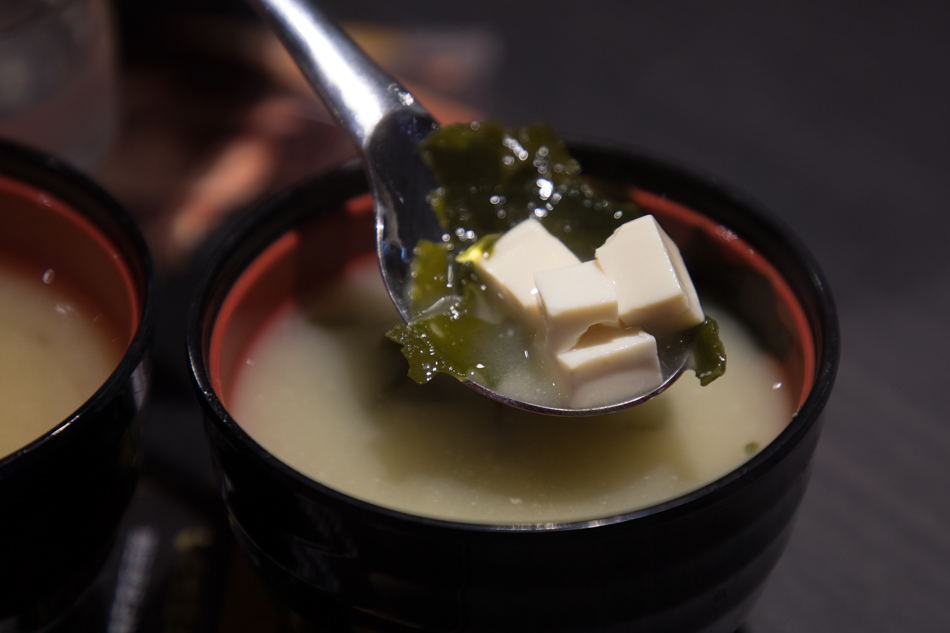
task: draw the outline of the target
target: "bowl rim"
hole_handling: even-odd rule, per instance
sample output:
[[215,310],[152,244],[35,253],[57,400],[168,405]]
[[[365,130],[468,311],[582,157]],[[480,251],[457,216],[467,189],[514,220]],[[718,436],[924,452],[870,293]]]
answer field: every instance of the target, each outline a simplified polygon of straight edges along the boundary
[[53,155],[12,141],[0,140],[0,175],[45,192],[94,222],[108,242],[121,246],[101,228],[101,222],[88,216],[84,209],[93,204],[131,246],[126,256],[133,254],[139,261],[127,260],[126,264],[135,280],[140,304],[140,315],[130,342],[117,365],[96,391],[74,411],[44,434],[10,454],[0,457],[0,481],[26,468],[47,451],[47,447],[67,444],[82,430],[81,420],[96,416],[120,393],[131,378],[138,406],[145,395],[145,386],[135,373],[146,355],[155,315],[155,276],[153,260],[146,241],[134,219],[112,196],[89,176]]
[[[411,524],[418,528],[448,530],[478,534],[555,532],[567,534],[598,527],[663,520],[712,504],[721,496],[764,473],[797,445],[815,427],[831,393],[840,360],[840,336],[836,306],[828,283],[818,263],[795,234],[769,210],[716,177],[643,149],[588,143],[569,143],[570,150],[586,169],[585,156],[599,155],[612,161],[645,163],[706,194],[712,193],[752,218],[760,230],[777,239],[807,274],[810,289],[815,299],[815,320],[810,319],[815,348],[815,374],[808,395],[780,435],[744,463],[707,484],[661,503],[600,518],[565,521],[485,524],[430,517],[381,506],[337,490],[304,475],[267,451],[238,425],[216,394],[203,360],[212,327],[226,290],[215,291],[214,284],[231,262],[229,283],[234,281],[259,254],[283,234],[315,213],[301,201],[319,191],[321,210],[331,208],[368,191],[359,160],[353,160],[308,179],[264,201],[258,208],[224,227],[207,243],[205,264],[190,307],[187,322],[186,341],[193,386],[205,414],[205,424],[210,423],[243,452],[249,452],[297,492],[326,495],[347,506],[390,521]],[[798,290],[795,298],[803,299]]]

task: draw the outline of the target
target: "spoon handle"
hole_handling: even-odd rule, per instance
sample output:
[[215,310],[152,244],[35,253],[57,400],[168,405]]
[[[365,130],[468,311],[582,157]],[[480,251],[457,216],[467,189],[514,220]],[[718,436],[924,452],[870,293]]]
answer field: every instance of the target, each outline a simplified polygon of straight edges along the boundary
[[374,134],[383,122],[394,115],[401,120],[431,120],[431,115],[395,79],[368,57],[364,51],[333,21],[328,18],[311,0],[249,0],[276,33],[311,85],[352,140],[365,154],[370,146]]

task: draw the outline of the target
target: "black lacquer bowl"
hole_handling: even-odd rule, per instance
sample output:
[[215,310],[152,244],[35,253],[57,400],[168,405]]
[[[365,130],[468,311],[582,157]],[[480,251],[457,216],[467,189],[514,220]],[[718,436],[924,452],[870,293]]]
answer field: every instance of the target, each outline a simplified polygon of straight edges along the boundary
[[833,301],[819,267],[788,231],[730,189],[661,161],[630,153],[578,148],[574,150],[587,175],[604,182],[613,195],[628,195],[658,218],[681,249],[700,292],[730,307],[783,365],[800,401],[797,415],[776,439],[739,468],[695,491],[656,506],[589,521],[519,525],[473,525],[412,516],[358,501],[305,477],[266,452],[243,431],[225,408],[240,353],[282,299],[304,293],[353,254],[372,252],[374,232],[365,182],[359,169],[345,169],[308,183],[277,199],[227,235],[211,265],[190,316],[187,345],[224,500],[239,544],[270,587],[295,612],[326,630],[393,631],[734,631],[740,626],[789,538],[792,519],[804,494],[821,425],[819,416],[831,392],[839,356],[839,334]]
[[44,627],[57,620],[87,590],[110,553],[121,518],[134,490],[136,448],[140,431],[138,420],[146,385],[144,363],[152,314],[152,264],[146,245],[133,221],[108,194],[82,175],[57,160],[15,145],[0,144],[0,255],[36,270],[51,269],[70,279],[75,290],[114,325],[116,335],[128,345],[117,367],[94,394],[63,421],[52,421],[47,433],[0,459],[0,631],[16,631]]

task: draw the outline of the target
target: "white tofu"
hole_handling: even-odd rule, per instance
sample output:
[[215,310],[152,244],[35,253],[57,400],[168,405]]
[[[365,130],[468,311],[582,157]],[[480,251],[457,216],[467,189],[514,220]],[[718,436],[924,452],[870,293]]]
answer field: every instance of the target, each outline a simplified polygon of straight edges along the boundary
[[570,390],[569,405],[574,408],[594,407],[623,401],[655,388],[662,382],[662,378],[655,337],[641,330],[633,328],[627,329],[597,328],[582,340],[581,346],[556,355],[557,364],[562,376],[562,381]]
[[537,220],[530,219],[522,222],[508,231],[497,240],[488,254],[480,254],[473,263],[480,280],[485,283],[490,291],[500,296],[518,313],[522,315],[533,325],[538,325],[539,311],[536,295],[535,272],[580,263],[579,259],[559,240],[545,229]]
[[621,225],[595,252],[597,260],[605,274],[613,280],[617,292],[620,320],[624,325],[641,328],[656,335],[673,333],[701,323],[705,319],[702,307],[678,248],[651,216],[647,215]]
[[619,328],[619,319],[617,297],[613,283],[603,272],[594,260],[582,263],[541,271],[535,274],[540,312],[540,319],[548,347],[555,354],[571,349],[591,326],[599,324],[609,324]]

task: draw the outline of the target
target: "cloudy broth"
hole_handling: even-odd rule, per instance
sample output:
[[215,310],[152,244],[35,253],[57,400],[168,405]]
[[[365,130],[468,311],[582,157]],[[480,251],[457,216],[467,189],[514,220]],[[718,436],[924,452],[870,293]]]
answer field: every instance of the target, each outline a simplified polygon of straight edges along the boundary
[[526,413],[495,403],[444,375],[424,386],[407,379],[405,359],[383,334],[398,318],[382,285],[374,261],[321,292],[315,303],[304,310],[288,304],[249,348],[227,401],[236,421],[263,447],[299,472],[334,489],[375,504],[419,515],[473,523],[528,523],[579,520],[613,515],[672,499],[730,472],[775,438],[791,419],[797,399],[785,382],[780,364],[756,347],[747,331],[728,313],[712,305],[703,305],[719,322],[729,361],[727,374],[705,388],[689,373],[663,395],[639,407],[603,417],[561,418]]
[[124,350],[124,343],[116,338],[115,331],[103,316],[75,293],[59,271],[30,266],[8,257],[0,256],[0,458],[12,453],[51,430],[78,408],[100,387],[117,365]]

